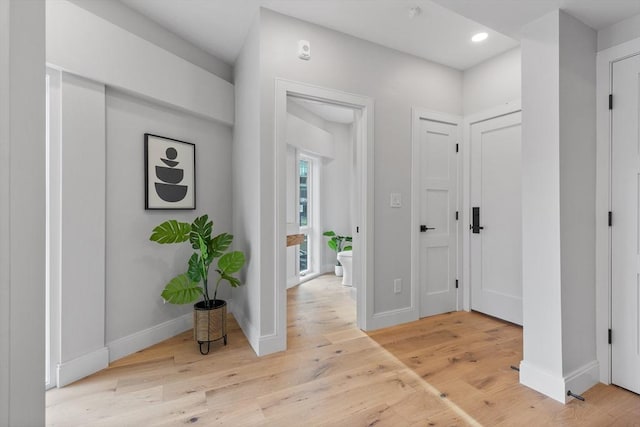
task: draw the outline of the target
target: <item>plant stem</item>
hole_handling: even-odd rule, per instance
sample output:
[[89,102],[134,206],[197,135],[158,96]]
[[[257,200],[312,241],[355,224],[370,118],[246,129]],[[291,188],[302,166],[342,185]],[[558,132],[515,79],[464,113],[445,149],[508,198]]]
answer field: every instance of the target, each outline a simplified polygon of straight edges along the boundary
[[222,276],[220,276],[217,281],[216,284],[214,292],[214,302],[217,298],[217,292],[219,284],[222,279]]
[[208,290],[207,277],[203,278],[204,285],[204,289],[205,303],[206,308],[210,308],[209,305],[209,299]]

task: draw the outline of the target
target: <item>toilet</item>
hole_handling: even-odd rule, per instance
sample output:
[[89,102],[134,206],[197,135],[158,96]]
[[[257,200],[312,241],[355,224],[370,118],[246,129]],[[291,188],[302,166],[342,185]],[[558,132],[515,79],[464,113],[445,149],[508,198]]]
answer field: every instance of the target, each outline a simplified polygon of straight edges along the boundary
[[350,250],[348,251],[342,251],[337,254],[337,258],[340,263],[343,267],[343,272],[342,285],[347,286],[352,286],[352,251]]

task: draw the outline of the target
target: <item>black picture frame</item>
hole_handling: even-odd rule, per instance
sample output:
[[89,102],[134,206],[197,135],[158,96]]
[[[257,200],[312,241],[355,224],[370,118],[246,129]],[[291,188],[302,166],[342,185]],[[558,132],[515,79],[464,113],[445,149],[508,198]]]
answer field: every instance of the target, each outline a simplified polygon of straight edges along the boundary
[[196,167],[195,144],[149,133],[144,133],[144,165],[145,187],[145,210],[196,210]]

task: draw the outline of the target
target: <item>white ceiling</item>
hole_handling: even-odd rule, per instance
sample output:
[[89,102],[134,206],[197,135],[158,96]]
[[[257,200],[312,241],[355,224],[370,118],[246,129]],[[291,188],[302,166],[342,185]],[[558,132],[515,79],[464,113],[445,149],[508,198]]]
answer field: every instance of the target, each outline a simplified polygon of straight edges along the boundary
[[556,9],[562,9],[596,30],[599,30],[632,16],[640,14],[640,0],[432,0],[437,3],[471,19],[489,26],[494,29],[512,37],[519,38],[521,28],[526,24]]
[[[463,70],[516,46],[519,29],[525,24],[557,8],[562,8],[594,28],[599,29],[640,12],[640,0],[120,0],[125,4],[138,11],[195,45],[233,65],[242,45],[245,37],[261,6],[420,57]],[[473,44],[469,37],[480,31],[489,32],[489,38],[481,44]],[[409,8],[419,6],[423,11],[412,19],[409,15]]]

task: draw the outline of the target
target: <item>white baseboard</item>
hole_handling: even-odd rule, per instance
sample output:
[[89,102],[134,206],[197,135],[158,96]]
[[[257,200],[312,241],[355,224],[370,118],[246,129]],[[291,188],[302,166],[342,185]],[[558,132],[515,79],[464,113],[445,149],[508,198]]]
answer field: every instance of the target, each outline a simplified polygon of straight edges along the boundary
[[335,271],[335,264],[324,264],[321,268],[321,274],[332,273],[336,272]]
[[119,339],[113,341],[107,344],[109,351],[109,362],[116,360],[151,346],[181,333],[193,327],[193,314],[190,312],[177,318],[162,323]]
[[57,388],[63,387],[85,377],[108,367],[109,361],[109,351],[107,347],[104,347],[69,361],[58,364],[56,373],[57,377]]
[[520,365],[520,383],[552,398],[562,403],[567,403],[571,398],[566,395],[568,391],[579,395],[598,383],[599,373],[599,363],[596,361],[592,361],[584,365],[580,368],[563,377],[557,376],[545,370],[540,369],[523,360]]
[[599,382],[599,362],[595,360],[584,365],[570,374],[565,376],[565,390],[580,395],[595,385]]
[[368,326],[367,330],[370,331],[397,325],[403,323],[414,321],[419,319],[418,309],[410,307],[406,307],[404,308],[377,313],[372,316],[371,322]]
[[250,344],[257,356],[264,356],[273,353],[286,350],[285,343],[282,338],[274,334],[265,336],[260,336],[259,332],[254,328],[252,323],[248,320],[238,308],[233,305],[231,307],[231,311]]
[[272,335],[264,336],[260,337],[259,351],[257,353],[258,356],[263,356],[274,353],[286,350],[286,344],[282,338],[274,334]]
[[230,305],[230,310],[233,314],[236,320],[248,341],[251,346],[256,354],[259,354],[259,350],[260,346],[259,339],[260,339],[259,332],[255,329],[253,325],[244,315],[243,311],[234,305],[233,300]]
[[523,360],[520,364],[520,369],[519,373],[520,379],[520,383],[528,387],[552,398],[562,403],[566,403],[566,398],[564,384],[564,377],[553,375],[553,374],[530,363]]

